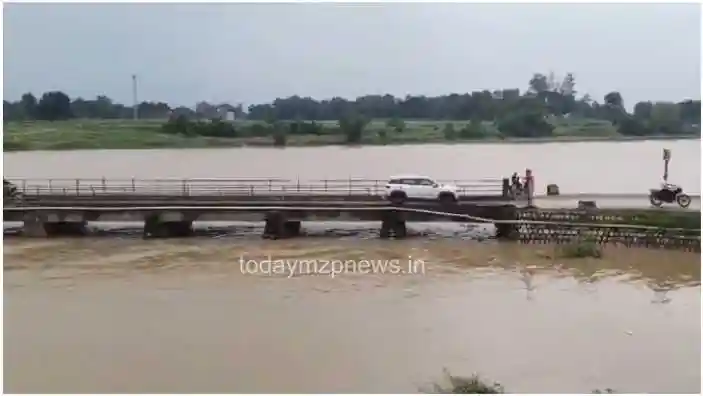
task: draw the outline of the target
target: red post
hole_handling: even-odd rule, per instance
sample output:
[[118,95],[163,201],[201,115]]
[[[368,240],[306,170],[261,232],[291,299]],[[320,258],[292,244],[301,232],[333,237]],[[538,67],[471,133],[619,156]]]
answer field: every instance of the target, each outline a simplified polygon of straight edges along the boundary
[[526,169],[525,176],[525,181],[527,193],[528,206],[532,206],[533,204],[534,192],[534,177],[533,177],[531,169]]

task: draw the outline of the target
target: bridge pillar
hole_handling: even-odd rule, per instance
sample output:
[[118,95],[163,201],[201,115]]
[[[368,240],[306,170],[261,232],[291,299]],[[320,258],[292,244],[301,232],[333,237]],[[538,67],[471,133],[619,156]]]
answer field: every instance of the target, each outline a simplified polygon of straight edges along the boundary
[[300,235],[301,227],[301,221],[295,221],[287,220],[284,213],[275,211],[266,214],[264,231],[262,237],[268,239],[276,239],[292,237]]
[[[509,223],[495,223],[496,233],[496,238],[510,240],[514,240],[519,238],[519,228],[516,222]],[[514,221],[518,219],[518,209],[514,206],[511,205],[497,208],[496,215],[493,220],[499,220]]]
[[22,235],[30,237],[44,237],[48,236],[47,229],[46,231],[45,225],[46,223],[40,219],[25,219],[23,223]]
[[65,236],[83,236],[87,234],[86,222],[80,215],[76,216],[67,215],[62,218],[54,214],[45,215],[35,214],[27,214],[23,221],[23,227],[22,234],[29,237]]
[[407,235],[407,230],[405,218],[402,212],[394,210],[384,212],[380,232],[380,238],[386,239],[393,235],[397,239],[405,238]]
[[299,221],[285,221],[284,224],[284,230],[286,234],[286,236],[299,236],[301,231],[301,222]]
[[184,237],[192,235],[193,231],[192,225],[193,221],[186,219],[181,215],[172,216],[161,214],[155,214],[146,217],[144,226],[143,235],[144,238],[159,238],[180,237]]

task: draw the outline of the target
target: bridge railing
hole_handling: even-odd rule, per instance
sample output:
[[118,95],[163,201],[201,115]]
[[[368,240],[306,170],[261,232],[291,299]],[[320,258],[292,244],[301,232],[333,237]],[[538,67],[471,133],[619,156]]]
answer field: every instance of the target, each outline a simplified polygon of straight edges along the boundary
[[[379,195],[384,191],[387,180],[359,179],[353,178],[341,179],[295,180],[275,178],[261,179],[158,179],[103,179],[6,179],[12,183],[26,196],[62,195],[67,196],[99,196],[122,195],[184,196],[269,195]],[[504,179],[479,179],[477,180],[436,180],[440,183],[449,183],[457,186],[461,196],[491,195],[500,196],[504,194]]]

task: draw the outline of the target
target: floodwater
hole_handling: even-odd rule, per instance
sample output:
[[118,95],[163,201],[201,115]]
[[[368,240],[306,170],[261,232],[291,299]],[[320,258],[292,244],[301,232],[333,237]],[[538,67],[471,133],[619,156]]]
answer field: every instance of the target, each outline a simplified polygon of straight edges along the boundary
[[[5,327],[4,374],[5,392],[59,393],[360,392],[415,392],[435,380],[441,380],[443,367],[458,375],[478,372],[505,385],[511,392],[584,392],[609,387],[621,392],[700,393],[700,254],[623,248],[607,248],[604,259],[556,259],[552,248],[544,245],[525,246],[447,238],[388,241],[360,238],[317,237],[302,240],[266,241],[252,236],[149,241],[127,237],[39,240],[9,238],[4,245]],[[347,272],[324,271],[325,260],[398,260],[398,273],[347,268]],[[306,271],[275,272],[265,260],[319,260]]]
[[106,150],[6,153],[4,157],[5,177],[18,178],[143,178],[285,178],[296,180],[363,178],[384,179],[395,174],[420,174],[439,179],[462,180],[505,177],[528,168],[532,169],[539,192],[549,183],[558,183],[562,194],[589,193],[648,193],[648,189],[659,185],[663,172],[662,149],[669,148],[672,152],[669,174],[669,181],[680,185],[690,194],[700,194],[701,140],[664,141],[515,144],[417,145],[349,148],[344,147],[211,149],[165,150]]
[[[247,232],[205,232],[202,236],[180,240],[142,240],[132,231],[112,231],[112,235],[73,239],[42,239],[4,238],[4,379],[6,392],[57,393],[362,392],[411,393],[442,377],[443,367],[456,375],[480,374],[503,383],[508,392],[557,393],[612,388],[620,392],[700,393],[700,327],[701,313],[700,253],[608,247],[603,259],[558,259],[552,246],[507,244],[473,240],[481,231],[470,231],[474,238],[438,225],[422,237],[399,241],[374,239],[375,232],[325,231],[306,238],[281,241],[262,241],[254,227]],[[458,179],[501,177],[530,166],[539,184],[558,183],[563,193],[640,193],[657,184],[662,171],[661,148],[672,149],[671,180],[692,193],[700,193],[700,141],[500,145],[410,146],[403,147],[35,152],[5,154],[5,177],[58,178],[276,177],[309,179],[359,177],[384,178],[394,173],[420,173],[437,178]],[[397,260],[401,273],[348,269],[333,276],[321,268],[327,260]],[[318,271],[253,273],[251,264],[269,259],[317,260]]]

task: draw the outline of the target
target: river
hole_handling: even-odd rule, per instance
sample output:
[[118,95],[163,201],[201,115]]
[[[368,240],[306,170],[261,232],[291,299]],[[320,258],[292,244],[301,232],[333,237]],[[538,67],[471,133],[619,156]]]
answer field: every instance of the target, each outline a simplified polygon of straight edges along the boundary
[[[56,393],[363,392],[415,392],[442,376],[443,367],[460,376],[476,372],[503,383],[509,393],[580,393],[608,387],[620,392],[700,393],[700,332],[700,253],[608,247],[603,259],[557,259],[551,246],[480,242],[445,230],[402,241],[378,241],[372,233],[320,232],[308,238],[280,241],[261,240],[254,229],[249,232],[217,233],[181,240],[142,240],[132,231],[116,231],[109,237],[34,240],[8,237],[4,239],[4,379],[6,392]],[[353,149],[340,148],[35,152],[5,154],[5,173],[11,177],[51,178],[72,177],[290,177],[385,177],[392,173],[418,172],[441,178],[497,177],[530,166],[541,180],[558,183],[566,192],[640,192],[659,180],[662,146],[673,149],[671,178],[692,192],[700,192],[700,149],[698,140],[672,142],[380,147]],[[242,271],[241,259],[265,263],[267,259],[300,260],[397,260],[423,264],[410,273],[348,272],[336,274],[270,274]]]
[[19,178],[182,178],[205,178],[276,177],[294,180],[357,178],[384,179],[395,174],[416,173],[439,179],[462,180],[506,177],[529,168],[533,170],[539,194],[550,183],[558,183],[562,194],[591,193],[647,193],[648,189],[659,185],[663,172],[662,148],[671,148],[670,182],[682,185],[687,193],[701,194],[701,140],[660,141],[515,144],[415,145],[348,148],[342,147],[209,149],[121,150],[102,150],[4,153],[4,177]]

